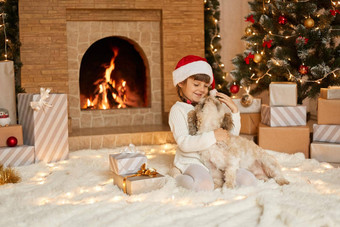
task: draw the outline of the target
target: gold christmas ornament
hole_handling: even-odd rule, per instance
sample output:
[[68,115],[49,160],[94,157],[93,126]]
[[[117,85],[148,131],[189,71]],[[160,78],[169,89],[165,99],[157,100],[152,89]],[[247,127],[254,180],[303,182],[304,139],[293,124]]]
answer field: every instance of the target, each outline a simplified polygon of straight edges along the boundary
[[242,97],[240,101],[241,105],[245,107],[249,107],[253,102],[253,96],[249,95],[251,94],[245,93],[247,94],[242,95]]
[[246,26],[245,33],[248,37],[249,36],[252,35],[253,31],[251,27],[249,25],[247,28]]
[[256,63],[258,63],[262,61],[262,55],[258,53],[256,53],[255,55],[254,53],[254,57],[253,61]]
[[314,27],[314,20],[311,18],[307,18],[304,22],[304,26],[307,28],[311,28]]

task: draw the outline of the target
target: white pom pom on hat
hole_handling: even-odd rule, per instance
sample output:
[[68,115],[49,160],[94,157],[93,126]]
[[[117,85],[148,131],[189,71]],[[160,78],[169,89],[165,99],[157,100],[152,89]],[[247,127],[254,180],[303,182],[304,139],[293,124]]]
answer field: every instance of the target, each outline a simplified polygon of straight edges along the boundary
[[205,74],[209,76],[210,78],[210,85],[211,83],[214,89],[214,81],[213,72],[211,67],[205,58],[193,55],[189,55],[184,57],[177,63],[175,70],[173,72],[173,82],[174,86],[183,81],[189,77],[196,74]]

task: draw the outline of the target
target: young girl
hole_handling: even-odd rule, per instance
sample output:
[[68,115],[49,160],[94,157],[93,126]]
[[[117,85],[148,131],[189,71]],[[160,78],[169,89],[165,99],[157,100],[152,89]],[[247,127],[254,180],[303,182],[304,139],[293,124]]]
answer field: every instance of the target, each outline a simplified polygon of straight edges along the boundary
[[[197,191],[207,190],[209,191],[214,189],[213,181],[208,169],[202,164],[198,151],[205,150],[218,141],[227,140],[228,136],[227,131],[221,128],[198,135],[193,136],[189,135],[187,119],[187,115],[201,99],[205,97],[209,91],[209,87],[214,81],[212,69],[205,59],[198,56],[191,55],[181,58],[173,72],[173,82],[181,102],[176,102],[172,107],[169,114],[169,124],[175,140],[178,146],[175,156],[174,163],[174,167],[171,172],[176,179],[177,184],[185,188]],[[236,105],[229,96],[222,93],[217,92],[216,95],[220,101],[229,107],[234,127],[230,133],[234,135],[239,135],[240,127],[240,114]],[[237,173],[236,181],[238,185],[252,185],[256,182],[254,175],[245,169],[240,169]]]

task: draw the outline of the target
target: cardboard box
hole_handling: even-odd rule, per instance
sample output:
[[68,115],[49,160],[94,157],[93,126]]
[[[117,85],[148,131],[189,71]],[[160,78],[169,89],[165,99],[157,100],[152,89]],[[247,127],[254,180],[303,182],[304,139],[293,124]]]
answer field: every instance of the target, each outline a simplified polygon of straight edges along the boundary
[[147,157],[143,154],[139,153],[119,153],[115,154],[110,154],[109,157],[110,166],[110,170],[116,174],[122,175],[127,174],[131,174],[135,173],[140,170],[141,166],[145,163],[146,165],[147,161]]
[[261,123],[265,124],[272,127],[285,126],[302,126],[306,125],[306,117],[307,115],[306,106],[299,105],[297,106],[270,106],[263,104],[261,108]]
[[311,158],[315,159],[319,161],[335,163],[339,163],[340,161],[340,144],[330,143],[317,142],[313,142],[310,146]]
[[242,113],[240,114],[241,126],[240,133],[243,134],[257,134],[258,132],[258,126],[260,122],[261,118],[261,114],[259,113]]
[[340,143],[340,125],[322,125],[314,124],[313,127],[313,141],[317,141],[335,143]]
[[320,96],[318,97],[325,99],[340,99],[340,86],[335,86],[333,87],[325,88],[321,88],[320,91]]
[[22,125],[23,129],[24,144],[34,146],[35,148],[35,161],[53,162],[66,159],[68,158],[69,147],[68,142],[68,125],[67,102],[67,94],[49,94],[49,96],[46,100],[46,105],[39,110],[33,110],[31,106],[31,102],[37,102],[41,100],[41,94],[34,94],[20,93],[18,96],[18,107],[19,123]]
[[13,136],[17,138],[17,146],[23,145],[23,137],[22,126],[20,125],[11,125],[4,127],[0,127],[0,147],[7,147],[7,139],[11,136]]
[[269,90],[270,106],[296,106],[297,104],[297,84],[293,82],[271,82],[269,86]]
[[254,98],[252,104],[250,106],[246,107],[244,107],[241,103],[241,98],[234,98],[232,99],[237,106],[240,113],[259,113],[261,110],[261,99],[257,98]]
[[[158,174],[154,177],[146,176],[139,176],[131,177],[126,179],[126,193],[130,195],[148,192],[162,188],[165,184],[165,178],[162,174]],[[121,189],[124,191],[124,177],[125,177],[130,175],[120,175],[113,173],[113,181],[114,185],[116,185]]]
[[328,124],[335,125],[340,124],[340,99],[338,100],[331,100],[319,98],[318,100],[317,115],[317,122],[319,125]]
[[27,165],[33,164],[34,162],[34,146],[30,146],[24,145],[23,146],[9,147],[3,148],[5,147],[0,148],[0,163],[5,167],[9,166],[12,167]]
[[259,125],[259,144],[262,148],[282,152],[292,154],[299,152],[302,152],[307,159],[309,156],[310,132],[308,126],[283,127],[270,127],[261,123]]

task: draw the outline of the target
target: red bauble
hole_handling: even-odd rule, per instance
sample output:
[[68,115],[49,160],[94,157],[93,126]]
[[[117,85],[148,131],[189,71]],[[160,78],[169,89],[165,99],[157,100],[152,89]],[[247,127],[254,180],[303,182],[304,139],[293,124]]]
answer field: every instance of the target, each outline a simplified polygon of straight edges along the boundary
[[230,91],[233,95],[234,94],[238,93],[239,89],[239,85],[235,84],[234,84],[230,86]]
[[17,138],[13,136],[11,136],[7,139],[6,144],[7,142],[7,146],[12,147],[16,146],[18,141],[17,142]]
[[287,23],[287,18],[286,18],[283,16],[279,16],[278,21],[278,23],[283,25]]
[[304,65],[301,65],[299,68],[299,70],[300,74],[304,75],[307,74],[308,70],[308,67]]

